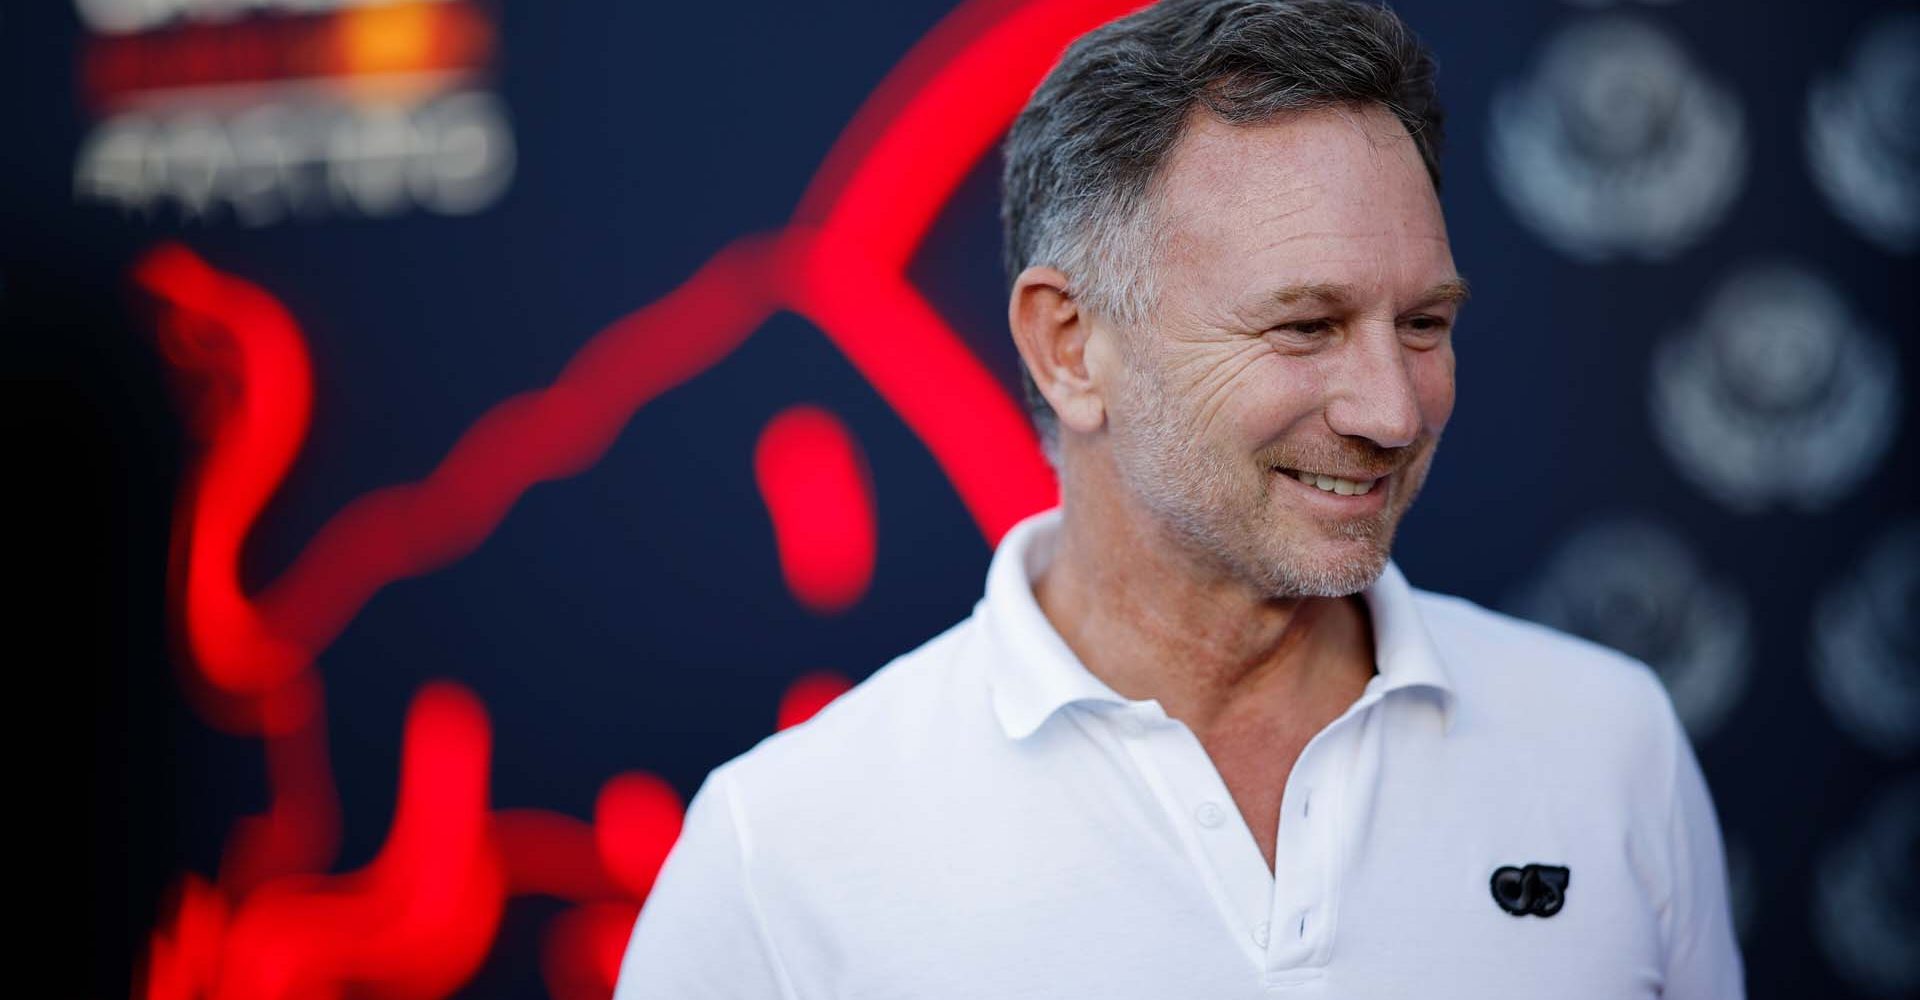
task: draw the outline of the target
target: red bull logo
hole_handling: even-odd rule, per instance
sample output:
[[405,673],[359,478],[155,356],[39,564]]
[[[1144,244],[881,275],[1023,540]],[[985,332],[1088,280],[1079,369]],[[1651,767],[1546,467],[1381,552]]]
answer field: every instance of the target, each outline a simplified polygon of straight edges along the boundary
[[[395,818],[382,851],[360,871],[334,873],[341,816],[325,747],[323,654],[388,583],[441,570],[482,546],[528,488],[593,467],[632,416],[664,392],[702,376],[781,310],[804,316],[832,342],[932,456],[989,544],[1023,516],[1054,503],[1058,491],[1023,409],[906,277],[907,267],[940,211],[1072,38],[1137,6],[1140,0],[972,0],[946,18],[890,73],[833,146],[786,227],[735,239],[669,292],[586,338],[557,380],[499,402],[468,426],[427,477],[367,492],[335,513],[276,578],[253,590],[242,586],[238,562],[249,535],[300,449],[315,413],[312,366],[299,322],[264,288],[216,269],[179,244],[159,246],[139,263],[135,277],[160,305],[160,341],[171,366],[194,387],[189,421],[204,440],[178,507],[172,596],[183,654],[182,685],[209,724],[262,741],[268,757],[269,810],[235,826],[217,874],[187,874],[152,939],[143,989],[149,997],[443,996],[467,982],[493,947],[506,901],[534,893],[568,901],[570,908],[546,929],[542,966],[554,997],[608,996],[629,930],[679,829],[681,802],[664,780],[640,770],[608,777],[590,818],[490,804],[491,732],[487,706],[454,679],[419,690],[405,722]],[[869,474],[859,441],[829,409],[805,405],[770,414],[753,451],[754,478],[772,522],[782,576],[797,603],[826,616],[857,605],[871,581],[877,530]],[[847,687],[845,678],[819,672],[790,686],[776,725],[799,723]]]

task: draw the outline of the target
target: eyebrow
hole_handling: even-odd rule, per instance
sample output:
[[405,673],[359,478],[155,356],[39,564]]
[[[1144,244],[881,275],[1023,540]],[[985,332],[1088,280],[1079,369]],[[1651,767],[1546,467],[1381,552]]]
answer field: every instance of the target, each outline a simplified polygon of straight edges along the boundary
[[[1316,301],[1325,304],[1342,304],[1353,298],[1353,287],[1347,284],[1322,282],[1291,285],[1276,290],[1267,298],[1271,304],[1285,306],[1308,300]],[[1414,308],[1445,303],[1460,304],[1469,298],[1469,287],[1464,278],[1455,277],[1441,282],[1424,291],[1414,304]]]

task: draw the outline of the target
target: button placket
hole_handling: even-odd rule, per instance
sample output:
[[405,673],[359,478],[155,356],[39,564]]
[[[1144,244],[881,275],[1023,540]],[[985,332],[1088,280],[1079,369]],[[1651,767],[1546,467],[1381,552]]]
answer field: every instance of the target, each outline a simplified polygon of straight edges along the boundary
[[[1183,723],[1162,715],[1165,720],[1143,739],[1125,739],[1121,743],[1157,795],[1169,818],[1178,821],[1180,838],[1194,863],[1199,866],[1222,916],[1240,939],[1251,961],[1263,966],[1267,947],[1254,934],[1256,927],[1264,927],[1271,913],[1273,882],[1251,835],[1232,808],[1230,793],[1197,737]],[[1115,718],[1115,732],[1125,732],[1119,724],[1120,716]]]
[[1353,837],[1349,831],[1363,829],[1370,819],[1365,811],[1379,772],[1382,716],[1385,691],[1368,698],[1338,741],[1330,743],[1322,763],[1328,780],[1316,783],[1319,790],[1315,803],[1317,848],[1320,859],[1314,889],[1317,897],[1308,909],[1302,944],[1308,951],[1310,963],[1323,964],[1330,958],[1339,921],[1342,887],[1346,872],[1356,863],[1350,852]]
[[1337,791],[1339,776],[1326,770],[1348,750],[1359,721],[1378,696],[1366,695],[1304,748],[1290,776],[1276,850],[1275,887],[1271,908],[1274,943],[1269,955],[1269,972],[1299,969],[1325,957],[1327,894],[1335,890],[1337,882],[1329,868],[1338,861],[1330,839],[1336,837]]

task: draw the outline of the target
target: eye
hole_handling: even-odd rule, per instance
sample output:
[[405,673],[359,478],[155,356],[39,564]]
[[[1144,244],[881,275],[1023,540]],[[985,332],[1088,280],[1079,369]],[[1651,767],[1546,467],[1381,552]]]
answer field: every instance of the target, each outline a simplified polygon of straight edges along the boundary
[[1445,317],[1424,314],[1411,317],[1403,321],[1403,326],[1428,339],[1436,339],[1451,327],[1451,321]]
[[1332,320],[1327,318],[1318,318],[1287,323],[1274,328],[1307,337],[1317,337],[1329,333],[1333,330],[1334,324]]

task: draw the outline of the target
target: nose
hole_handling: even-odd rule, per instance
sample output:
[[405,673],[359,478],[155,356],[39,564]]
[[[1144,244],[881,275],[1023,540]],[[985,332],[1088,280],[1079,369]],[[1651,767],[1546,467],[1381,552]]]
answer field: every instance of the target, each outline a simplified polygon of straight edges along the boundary
[[1329,400],[1325,412],[1330,429],[1343,436],[1363,437],[1384,448],[1405,447],[1417,439],[1422,421],[1417,394],[1404,349],[1391,323],[1383,330],[1370,325],[1350,337],[1331,377]]

